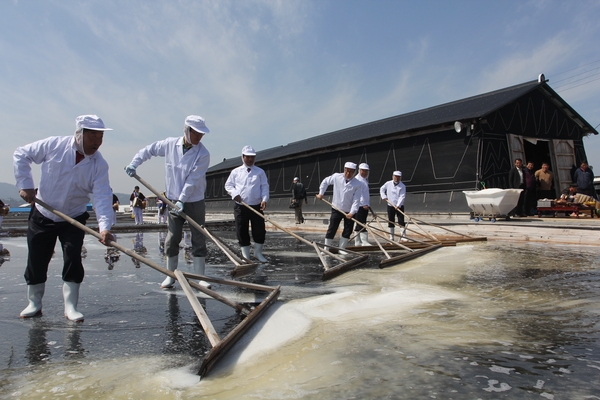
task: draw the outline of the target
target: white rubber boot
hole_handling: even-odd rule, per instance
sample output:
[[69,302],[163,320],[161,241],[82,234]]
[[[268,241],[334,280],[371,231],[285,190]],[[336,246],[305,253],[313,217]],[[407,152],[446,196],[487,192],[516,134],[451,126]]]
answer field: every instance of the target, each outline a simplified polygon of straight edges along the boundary
[[263,256],[262,252],[264,244],[255,243],[254,248],[254,255],[260,262],[265,263],[269,261]]
[[325,241],[325,245],[324,249],[328,251],[329,251],[329,247],[327,247],[333,244],[333,239],[327,239],[326,237]]
[[[194,257],[193,260],[193,273],[201,275],[205,275],[205,257]],[[199,284],[207,288],[211,288],[211,284],[207,282],[200,279]]]
[[63,287],[63,294],[65,306],[65,317],[70,320],[79,322],[84,320],[84,315],[77,311],[77,307],[79,295],[80,284],[73,282],[64,282]]
[[371,245],[368,241],[368,232],[366,231],[364,231],[359,234],[359,235],[361,238],[362,247],[363,246],[371,246]]
[[251,260],[250,255],[250,246],[241,246],[241,250],[242,256],[246,259],[250,261]]
[[[341,237],[340,240],[339,244],[339,248],[344,249],[345,249],[348,243],[349,239],[347,238]],[[346,255],[348,253],[341,250],[338,252],[342,255]]]
[[357,233],[354,239],[354,242],[355,246],[362,246],[362,238],[360,234],[361,233]]
[[406,228],[404,228],[402,232],[400,241],[402,242],[406,242],[409,240],[406,237]]
[[389,234],[389,239],[393,241],[394,239],[394,233],[395,229],[394,227],[390,227],[389,230],[390,236]]
[[42,298],[44,294],[45,290],[45,283],[39,283],[41,284],[29,285],[27,287],[27,296],[29,301],[29,305],[20,313],[20,318],[29,318],[39,314],[41,315],[42,305]]
[[[178,256],[174,256],[172,257],[168,257],[167,260],[167,269],[172,272],[176,270],[177,269],[178,261]],[[162,289],[172,288],[176,280],[175,279],[170,277],[171,276],[167,276],[160,286]]]

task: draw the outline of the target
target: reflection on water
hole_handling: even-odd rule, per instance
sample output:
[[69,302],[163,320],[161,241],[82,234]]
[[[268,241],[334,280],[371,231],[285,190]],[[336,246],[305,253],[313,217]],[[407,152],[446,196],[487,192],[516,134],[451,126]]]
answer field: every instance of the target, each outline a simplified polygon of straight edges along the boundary
[[[3,291],[0,320],[2,332],[24,333],[25,341],[1,339],[0,397],[15,398],[192,398],[359,398],[515,398],[524,399],[600,398],[600,315],[597,304],[600,297],[600,259],[595,248],[483,243],[447,247],[394,267],[378,270],[378,258],[371,261],[372,268],[347,273],[330,282],[320,283],[320,268],[315,253],[293,239],[271,233],[264,251],[271,262],[261,267],[249,281],[282,286],[281,300],[237,343],[210,376],[200,382],[195,374],[201,356],[211,348],[182,290],[166,291],[157,290],[158,274],[146,268],[118,268],[108,272],[103,259],[105,248],[87,243],[86,282],[81,301],[87,321],[77,327],[56,318],[60,313],[45,305],[43,317],[23,322],[15,318],[25,302],[22,273],[8,272],[7,264],[14,264],[15,256],[0,269],[0,286]],[[201,297],[201,301],[220,336],[231,330],[240,318],[219,302]],[[209,243],[208,273],[224,277],[230,267]],[[157,233],[146,233],[146,243],[152,243],[146,254],[162,264]],[[239,301],[261,301],[239,289],[229,289],[226,295]],[[63,306],[57,298],[53,300],[55,308]]]
[[[137,254],[143,257],[145,257],[147,253],[147,249],[144,245],[143,238],[143,232],[137,232],[135,236],[135,239],[132,239],[133,245],[133,251]],[[133,263],[136,268],[140,268],[141,264],[139,260],[133,257],[131,257],[131,259]]]
[[32,318],[32,325],[28,333],[28,344],[26,350],[26,356],[30,364],[37,364],[41,362],[47,361],[51,354],[46,337],[46,333],[49,329],[41,318]]

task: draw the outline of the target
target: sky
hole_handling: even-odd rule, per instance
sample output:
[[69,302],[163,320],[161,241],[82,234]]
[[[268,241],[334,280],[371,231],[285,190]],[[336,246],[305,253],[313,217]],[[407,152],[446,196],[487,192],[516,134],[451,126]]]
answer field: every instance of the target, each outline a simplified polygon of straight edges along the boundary
[[[0,0],[0,182],[14,183],[12,155],[16,147],[51,136],[73,135],[76,115],[97,114],[114,131],[106,132],[100,151],[109,164],[111,187],[117,193],[129,193],[138,182],[123,171],[138,150],[157,140],[182,135],[184,119],[191,114],[203,116],[211,132],[201,140],[211,153],[211,167],[226,158],[237,157],[246,144],[260,150],[534,80],[543,72],[550,86],[597,130],[600,120],[600,1],[509,0],[417,1],[391,0],[116,0],[82,1],[60,0]],[[164,159],[155,158],[138,167],[138,175],[158,189],[164,188]],[[590,164],[600,166],[600,136],[583,139]],[[39,179],[38,166],[33,177]]]

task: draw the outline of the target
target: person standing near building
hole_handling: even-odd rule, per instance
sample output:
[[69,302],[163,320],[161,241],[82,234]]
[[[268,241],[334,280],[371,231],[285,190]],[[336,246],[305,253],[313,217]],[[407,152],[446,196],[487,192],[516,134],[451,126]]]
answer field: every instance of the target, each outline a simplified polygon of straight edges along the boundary
[[549,163],[544,162],[539,170],[535,171],[535,176],[537,187],[537,199],[554,199],[556,196],[554,192],[554,177],[552,171],[549,170]]
[[[359,172],[356,178],[362,185],[360,200],[360,206],[354,218],[359,222],[363,224],[366,224],[369,208],[370,210],[370,195],[368,179],[369,173],[369,166],[366,162],[359,165]],[[355,242],[355,246],[369,246],[368,237],[368,232],[364,227],[357,223],[354,229],[356,233]]]
[[593,184],[594,178],[594,174],[588,165],[587,161],[583,161],[580,165],[580,168],[574,171],[573,180],[577,185],[577,192],[583,194],[593,197],[595,199],[597,199],[597,195]]
[[293,181],[292,192],[292,199],[295,204],[294,210],[295,214],[295,223],[298,224],[304,223],[304,217],[303,219],[302,209],[303,203],[308,203],[306,192],[304,185],[300,182],[298,177],[295,177]]
[[524,210],[525,186],[525,169],[522,163],[522,159],[518,158],[515,161],[514,167],[509,171],[509,188],[516,189],[523,189],[520,194],[517,206],[511,211],[511,214],[516,215],[523,217],[527,215]]
[[[399,225],[405,227],[404,212],[404,203],[406,196],[406,187],[402,181],[402,175],[401,171],[393,171],[392,180],[386,182],[380,189],[380,197],[387,202],[387,207],[389,235],[390,240],[395,240],[395,220],[397,219]],[[401,239],[405,239],[403,231]]]
[[[102,144],[104,131],[112,130],[105,127],[104,122],[97,115],[83,115],[76,118],[76,128],[74,136],[50,137],[17,148],[13,156],[16,185],[19,189],[21,198],[28,203],[33,203],[36,197],[84,225],[89,216],[86,210],[92,194],[101,241],[105,245],[114,240],[110,229],[112,217],[112,193],[109,182],[108,164],[98,150]],[[28,225],[27,241],[29,251],[25,275],[29,304],[20,314],[23,319],[41,314],[49,263],[52,257],[57,239],[60,240],[63,253],[63,295],[65,307],[65,317],[73,321],[83,321],[84,317],[77,309],[80,285],[84,278],[84,269],[81,256],[85,232],[37,204],[32,204]],[[32,163],[41,165],[41,179],[36,193],[31,167]]]
[[534,163],[530,161],[528,162],[524,171],[525,191],[524,206],[524,210],[526,215],[531,215],[535,214],[536,202],[537,199],[536,194],[537,184],[535,176]]
[[130,206],[132,209],[135,221],[135,225],[143,225],[143,211],[144,207],[143,203],[146,199],[144,195],[140,191],[140,187],[135,185],[134,190],[130,196]]
[[[201,142],[204,135],[210,132],[203,117],[196,115],[190,115],[184,120],[183,136],[169,138],[155,142],[141,149],[133,158],[131,162],[125,169],[127,174],[133,177],[136,173],[136,169],[146,161],[153,157],[165,157],[165,173],[166,197],[174,203],[176,207],[168,216],[168,232],[165,242],[165,251],[167,258],[166,266],[169,271],[176,271],[178,264],[179,246],[183,233],[183,227],[186,219],[178,213],[183,212],[200,225],[205,225],[205,206],[206,174],[210,161],[210,153]],[[205,260],[207,253],[206,241],[204,235],[192,225],[191,227],[192,237],[193,273],[204,275],[205,271]],[[172,288],[175,282],[174,278],[168,277],[161,284],[161,288]],[[199,281],[204,287],[211,287],[207,282]]]
[[359,210],[362,191],[362,184],[354,177],[357,167],[355,163],[350,162],[346,162],[344,166],[344,173],[335,173],[325,178],[321,183],[319,188],[319,192],[315,197],[320,200],[323,199],[325,192],[329,186],[333,185],[333,193],[332,204],[335,208],[332,207],[329,221],[329,225],[325,237],[325,247],[333,245],[333,240],[337,231],[341,221],[344,220],[344,226],[339,243],[338,247],[342,249],[346,248],[354,225],[353,217]]
[[254,256],[263,263],[268,261],[262,253],[266,235],[265,222],[263,218],[245,207],[242,202],[262,214],[266,208],[269,197],[269,185],[265,171],[255,165],[256,152],[252,146],[245,146],[242,150],[242,165],[232,170],[225,184],[225,189],[235,202],[234,209],[234,217],[236,225],[236,233],[243,257],[250,260],[250,242],[249,225],[252,224],[252,237],[254,241]]

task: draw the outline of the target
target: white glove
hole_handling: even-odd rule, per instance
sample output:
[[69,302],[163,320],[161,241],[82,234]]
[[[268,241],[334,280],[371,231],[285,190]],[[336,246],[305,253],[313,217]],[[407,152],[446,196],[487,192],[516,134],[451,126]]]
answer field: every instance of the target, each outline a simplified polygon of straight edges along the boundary
[[175,203],[176,211],[179,212],[183,212],[184,208],[184,204],[180,201],[178,201]]
[[131,164],[126,167],[125,168],[126,173],[131,177],[134,177],[132,176],[136,175],[136,167]]

